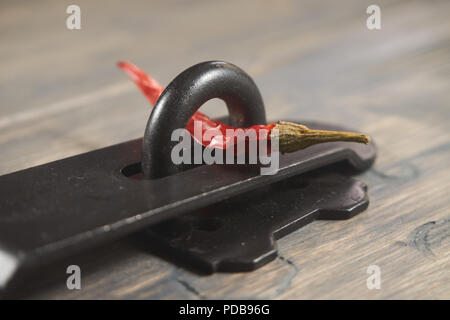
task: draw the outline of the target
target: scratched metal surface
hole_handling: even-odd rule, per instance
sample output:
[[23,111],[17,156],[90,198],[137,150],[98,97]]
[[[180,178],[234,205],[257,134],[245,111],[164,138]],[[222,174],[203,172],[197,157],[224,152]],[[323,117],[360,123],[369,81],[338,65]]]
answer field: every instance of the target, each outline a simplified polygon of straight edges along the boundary
[[[247,2],[177,1],[152,3],[138,1],[128,4],[118,1],[77,1],[82,11],[82,30],[69,32],[65,27],[67,1],[51,2],[2,1],[0,13],[0,98],[0,174],[7,173],[142,136],[149,111],[146,101],[114,64],[119,58],[133,61],[165,84],[186,67],[203,60],[220,59],[231,61],[244,69],[255,79],[265,100],[268,118],[289,118],[322,119],[361,129],[375,138],[379,148],[379,156],[374,168],[359,177],[369,185],[370,207],[365,213],[347,221],[317,221],[278,241],[280,258],[252,273],[199,276],[153,256],[131,237],[38,270],[16,296],[26,298],[155,298],[159,299],[178,298],[450,298],[450,200],[448,196],[450,152],[450,26],[448,1],[377,1],[382,11],[382,30],[370,31],[365,28],[366,10],[371,1],[310,1]],[[82,270],[82,290],[68,291],[65,284],[67,264],[79,264]],[[370,264],[381,267],[381,290],[367,290],[367,268]],[[207,111],[213,115],[223,114],[223,104],[208,104]]]

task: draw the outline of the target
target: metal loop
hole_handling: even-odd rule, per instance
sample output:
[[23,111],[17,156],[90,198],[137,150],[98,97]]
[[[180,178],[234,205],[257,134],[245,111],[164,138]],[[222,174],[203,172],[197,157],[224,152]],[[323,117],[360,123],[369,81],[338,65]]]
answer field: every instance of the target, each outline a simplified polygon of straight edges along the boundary
[[235,65],[221,61],[210,61],[197,64],[179,74],[167,87],[161,95],[155,106],[147,124],[143,140],[142,169],[144,178],[150,179],[163,177],[184,170],[181,166],[175,165],[171,160],[171,151],[176,142],[171,141],[172,132],[179,128],[185,128],[193,114],[207,101],[214,98],[222,99],[227,105],[231,125],[237,127],[246,127],[257,124],[266,124],[266,119],[264,105],[261,95],[256,85],[249,75]]

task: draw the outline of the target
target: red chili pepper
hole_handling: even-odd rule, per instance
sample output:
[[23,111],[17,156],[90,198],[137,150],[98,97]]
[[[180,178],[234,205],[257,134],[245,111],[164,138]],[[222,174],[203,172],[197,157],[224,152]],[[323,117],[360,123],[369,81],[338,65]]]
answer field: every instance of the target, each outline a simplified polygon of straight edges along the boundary
[[[303,125],[282,121],[265,125],[256,125],[246,128],[235,128],[217,120],[212,119],[197,110],[190,120],[186,128],[194,139],[206,147],[222,149],[226,149],[231,146],[235,147],[235,140],[241,135],[245,136],[247,140],[256,137],[257,140],[268,140],[269,144],[275,133],[279,139],[279,146],[282,153],[296,151],[318,143],[334,141],[346,141],[366,143],[370,141],[368,135],[347,132],[318,130],[312,130]],[[135,83],[153,106],[157,101],[164,89],[156,80],[149,76],[135,65],[128,62],[117,62],[118,67],[125,71]],[[194,121],[201,121],[202,125],[201,137],[194,136]],[[209,139],[203,139],[204,133],[210,129],[214,129],[220,132],[220,136],[216,135]],[[227,130],[238,130],[234,136],[227,135]],[[256,132],[256,135],[248,134],[249,130]]]

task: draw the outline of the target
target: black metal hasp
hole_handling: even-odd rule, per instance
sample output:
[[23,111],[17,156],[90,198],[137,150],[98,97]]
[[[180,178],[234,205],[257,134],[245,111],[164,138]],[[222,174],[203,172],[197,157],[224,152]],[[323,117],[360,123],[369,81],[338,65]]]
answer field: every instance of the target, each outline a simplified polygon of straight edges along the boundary
[[[230,115],[228,122],[239,127],[266,123],[264,106],[259,92],[251,78],[238,68],[226,62],[205,62],[184,71],[165,90],[152,113],[146,129],[144,139],[138,139],[8,174],[0,177],[0,291],[20,282],[26,272],[32,272],[35,267],[152,226],[146,233],[167,252],[174,252],[182,260],[201,264],[211,271],[237,271],[255,268],[272,259],[275,251],[274,239],[315,219],[346,218],[363,210],[368,202],[365,189],[362,185],[340,178],[334,182],[327,177],[327,191],[322,193],[323,181],[316,177],[310,188],[298,193],[294,187],[297,182],[287,183],[275,193],[267,191],[270,186],[290,178],[299,181],[303,179],[300,174],[338,162],[346,162],[361,172],[371,166],[375,158],[376,149],[373,143],[366,145],[347,142],[323,143],[298,152],[280,155],[278,172],[274,175],[260,175],[260,165],[203,165],[184,171],[170,163],[170,134],[173,129],[185,126],[192,115],[203,103],[212,98],[222,98],[227,104]],[[307,123],[300,121],[313,129],[344,130],[340,127],[321,123]],[[291,207],[272,205],[286,199],[286,194],[292,199]],[[135,179],[141,172],[141,161],[147,179]],[[219,223],[210,228],[207,219],[220,219]],[[190,221],[181,231],[178,227],[180,221]],[[181,214],[188,220],[169,220]],[[230,213],[228,218],[217,218],[219,213]],[[262,215],[257,208],[272,208]],[[184,239],[181,244],[173,239]],[[193,237],[185,238],[190,231]],[[335,182],[336,190],[330,188]]]

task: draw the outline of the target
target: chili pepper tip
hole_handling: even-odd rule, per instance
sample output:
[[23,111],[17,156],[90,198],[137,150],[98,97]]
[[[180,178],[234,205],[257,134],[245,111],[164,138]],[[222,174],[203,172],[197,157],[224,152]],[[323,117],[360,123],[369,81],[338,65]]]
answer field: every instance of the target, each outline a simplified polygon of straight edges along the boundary
[[273,129],[277,130],[272,131],[271,138],[277,135],[279,142],[279,149],[281,153],[289,153],[297,151],[319,143],[340,141],[344,141],[368,144],[370,141],[370,137],[364,134],[358,133],[339,131],[317,130],[310,129],[304,125],[294,123],[285,121],[278,121],[278,122]]

